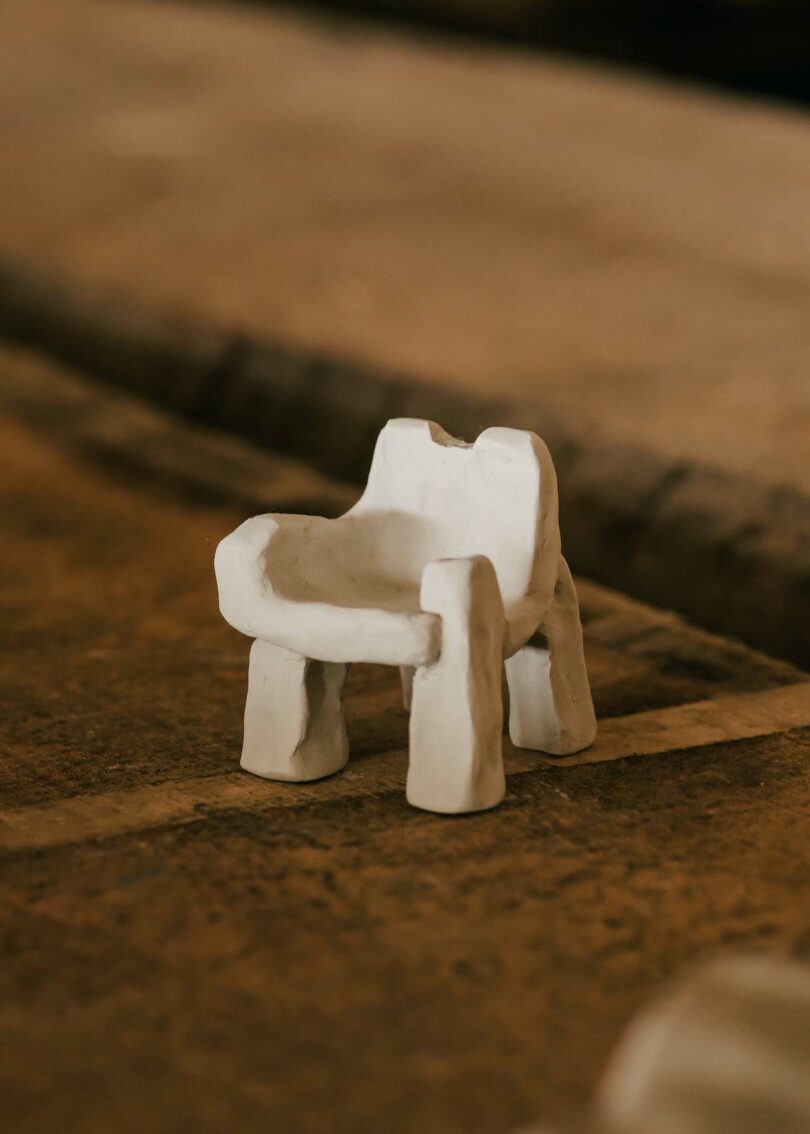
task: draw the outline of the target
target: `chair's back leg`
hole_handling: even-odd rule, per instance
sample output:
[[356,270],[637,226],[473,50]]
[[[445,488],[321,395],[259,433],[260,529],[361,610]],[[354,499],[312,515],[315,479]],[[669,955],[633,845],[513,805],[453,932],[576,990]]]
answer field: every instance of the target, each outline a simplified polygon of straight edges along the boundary
[[251,649],[241,765],[247,771],[266,778],[289,781],[309,781],[329,775],[344,767],[348,757],[348,741],[340,704],[340,696],[347,670],[346,664],[315,661],[265,641],[256,640]]
[[399,666],[400,673],[402,692],[403,705],[406,710],[410,710],[412,702],[413,683],[415,671],[415,667],[411,666]]
[[545,637],[545,644],[529,643],[505,662],[510,696],[509,736],[515,746],[542,751],[555,755],[567,755],[581,750],[592,743],[596,734],[596,722],[584,658],[583,642],[577,597],[571,573],[565,560],[560,556],[560,566],[554,594],[546,619],[539,629]]
[[442,617],[442,640],[440,657],[434,664],[417,669],[414,679],[410,725],[410,759],[406,796],[412,805],[439,813],[457,813],[484,810],[498,805],[505,791],[501,736],[503,715],[501,685],[504,617],[502,601],[494,568],[487,558],[480,556],[467,559],[437,561],[426,566],[422,581],[421,608]]

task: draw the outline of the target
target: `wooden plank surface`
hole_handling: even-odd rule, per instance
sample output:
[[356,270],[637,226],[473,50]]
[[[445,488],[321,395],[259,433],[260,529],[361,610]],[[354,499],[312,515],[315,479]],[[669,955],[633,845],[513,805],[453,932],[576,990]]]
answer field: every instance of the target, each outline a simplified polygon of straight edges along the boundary
[[223,440],[205,431],[187,427],[17,352],[0,355],[0,438],[8,463],[0,491],[3,634],[0,667],[3,784],[0,802],[0,1012],[0,1122],[16,1131],[284,1131],[496,1132],[504,1134],[531,1120],[559,1121],[582,1107],[623,1024],[662,980],[697,958],[734,946],[806,954],[810,948],[808,845],[810,708],[801,672],[589,583],[579,581],[604,762],[561,767],[506,747],[510,773],[506,805],[490,814],[449,821],[408,808],[403,792],[407,723],[393,670],[355,666],[345,696],[353,759],[345,774],[311,786],[262,783],[236,769],[248,646],[217,614],[211,562],[215,542],[256,503],[301,506],[340,507],[346,488],[267,454],[232,450],[218,494],[211,481]]
[[[336,779],[303,786],[266,784],[239,773],[192,777],[181,782],[90,794],[0,812],[0,850],[42,849],[191,822],[210,811],[259,809],[263,812],[402,793],[407,767],[407,750],[397,746],[378,756],[373,776],[366,767],[350,766]],[[788,686],[638,713],[603,721],[596,742],[587,752],[563,759],[507,748],[505,755],[506,774],[511,777],[536,771],[540,766],[564,768],[644,756],[662,756],[671,752],[758,737],[778,735],[796,728],[810,727],[810,681],[803,680]]]

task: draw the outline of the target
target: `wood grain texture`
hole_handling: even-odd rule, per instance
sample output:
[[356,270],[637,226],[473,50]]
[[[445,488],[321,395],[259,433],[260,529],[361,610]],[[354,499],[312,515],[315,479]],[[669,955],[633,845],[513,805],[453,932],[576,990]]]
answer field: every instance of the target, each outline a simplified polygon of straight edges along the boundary
[[[274,787],[233,772],[123,790],[82,795],[55,802],[0,811],[0,850],[34,850],[117,836],[199,820],[201,815],[223,811],[321,808],[324,804],[377,797],[403,791],[409,752],[397,746],[377,757],[375,769],[352,766],[326,783]],[[810,681],[800,681],[795,684],[755,693],[740,694],[612,718],[603,723],[597,742],[585,753],[557,759],[514,747],[505,741],[505,767],[510,777],[536,772],[540,766],[562,769],[636,757],[659,756],[688,749],[780,734],[799,728],[810,728]]]
[[[733,947],[809,953],[808,770],[810,738],[799,671],[602,588],[580,582],[588,661],[604,741],[615,736],[614,754],[640,756],[572,767],[527,765],[524,753],[509,752],[510,799],[496,812],[463,819],[438,818],[409,808],[403,794],[407,725],[396,669],[353,668],[344,698],[353,757],[344,775],[311,785],[271,785],[237,773],[247,647],[218,618],[211,567],[212,547],[245,509],[191,492],[188,465],[175,483],[168,465],[142,481],[137,466],[145,428],[183,447],[179,424],[148,410],[128,437],[126,399],[115,397],[116,430],[107,404],[104,458],[93,455],[89,416],[73,440],[65,420],[0,408],[0,440],[7,463],[0,489],[3,640],[0,656],[4,845],[0,851],[0,1122],[17,1132],[180,1131],[359,1131],[505,1134],[531,1121],[558,1122],[584,1105],[621,1028],[664,979],[701,956]],[[295,502],[301,471],[261,456],[263,487]],[[650,743],[683,747],[642,757]],[[190,442],[199,459],[207,435],[195,432]]]

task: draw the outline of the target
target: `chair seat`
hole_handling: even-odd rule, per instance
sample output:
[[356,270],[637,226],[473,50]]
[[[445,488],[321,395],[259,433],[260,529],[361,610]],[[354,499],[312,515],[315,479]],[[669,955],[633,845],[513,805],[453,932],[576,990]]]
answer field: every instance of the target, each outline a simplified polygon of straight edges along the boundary
[[[376,545],[363,538],[364,530],[346,522],[306,516],[267,515],[248,520],[220,545],[217,554],[219,575],[230,581],[219,594],[224,616],[233,626],[251,637],[264,639],[319,661],[364,662],[414,666],[429,664],[439,656],[442,624],[438,616],[420,611],[418,580],[385,573],[376,558]],[[256,605],[255,594],[261,594],[261,603]]]
[[[390,525],[413,544],[425,539],[425,529],[408,516],[347,515],[336,519],[280,514],[250,518],[221,543],[216,556],[220,587],[220,604],[224,617],[241,632],[322,661],[367,662],[407,666],[429,665],[439,657],[442,619],[420,608],[421,570],[408,574],[399,562],[385,563],[379,551],[390,543]],[[531,593],[505,608],[504,654],[508,657],[522,646],[537,627],[542,610]]]

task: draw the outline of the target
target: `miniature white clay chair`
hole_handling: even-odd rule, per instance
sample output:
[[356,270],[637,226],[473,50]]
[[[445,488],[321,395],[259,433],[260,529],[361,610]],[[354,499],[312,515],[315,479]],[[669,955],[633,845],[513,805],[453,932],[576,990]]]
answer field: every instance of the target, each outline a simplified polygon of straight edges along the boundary
[[252,638],[241,767],[259,776],[286,781],[314,780],[338,771],[346,762],[349,749],[339,701],[348,663],[360,661],[401,666],[404,697],[411,710],[407,797],[411,804],[431,811],[453,813],[490,809],[503,799],[501,667],[505,658],[510,697],[510,736],[515,745],[563,756],[592,743],[596,726],[584,660],[578,606],[571,574],[561,555],[556,477],[547,447],[534,433],[505,428],[487,428],[472,445],[457,441],[432,422],[399,418],[388,422],[378,438],[366,489],[358,503],[339,519],[267,514],[246,521],[218,546],[215,562],[222,614],[231,625]]

